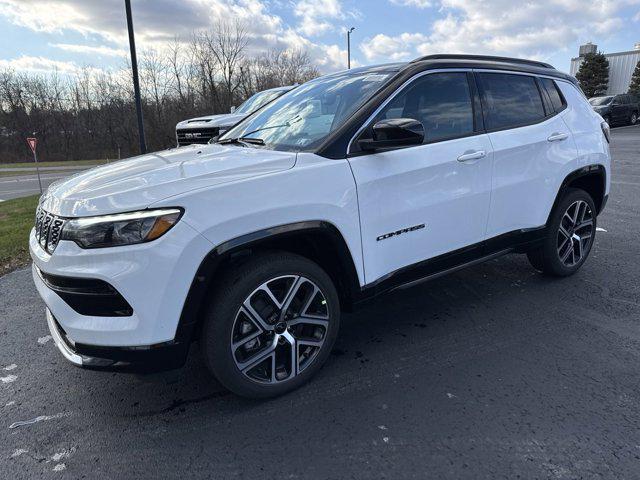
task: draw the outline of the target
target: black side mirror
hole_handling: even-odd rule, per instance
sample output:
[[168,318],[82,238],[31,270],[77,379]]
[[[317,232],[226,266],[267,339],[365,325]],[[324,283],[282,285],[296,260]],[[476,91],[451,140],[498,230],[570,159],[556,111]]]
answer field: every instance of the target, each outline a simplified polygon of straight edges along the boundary
[[358,143],[362,150],[370,151],[379,149],[417,145],[422,144],[425,136],[424,127],[422,123],[414,119],[406,118],[399,118],[395,119],[383,120],[377,122],[373,127],[372,139],[360,139]]

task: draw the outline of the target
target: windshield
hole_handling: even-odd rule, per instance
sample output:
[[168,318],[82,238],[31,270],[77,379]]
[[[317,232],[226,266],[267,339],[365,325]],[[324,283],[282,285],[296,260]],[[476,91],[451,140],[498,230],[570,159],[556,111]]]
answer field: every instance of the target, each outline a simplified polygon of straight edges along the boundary
[[613,96],[607,96],[605,97],[597,97],[589,99],[589,103],[593,106],[597,106],[608,105],[613,100]]
[[277,150],[300,151],[310,151],[319,146],[330,133],[338,128],[368,99],[375,93],[390,76],[391,72],[378,72],[374,73],[345,73],[318,78],[294,89],[265,107],[259,112],[241,122],[222,136],[221,141],[238,138],[260,139],[260,144],[264,143],[265,148]]
[[266,104],[285,93],[287,93],[283,90],[279,90],[277,91],[267,91],[259,92],[255,94],[248,99],[239,106],[234,113],[249,114],[257,110]]

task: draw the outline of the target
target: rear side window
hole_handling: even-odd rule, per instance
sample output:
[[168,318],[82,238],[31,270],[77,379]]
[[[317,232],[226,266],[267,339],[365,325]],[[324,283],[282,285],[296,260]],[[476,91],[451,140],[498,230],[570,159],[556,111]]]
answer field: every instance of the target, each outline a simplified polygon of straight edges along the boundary
[[426,143],[473,134],[474,128],[472,99],[466,73],[460,72],[427,74],[415,80],[401,92],[379,113],[374,122],[384,119],[409,118],[420,121],[425,129],[425,139]]
[[535,123],[544,120],[545,114],[542,99],[534,78],[530,76],[495,73],[479,73],[479,77],[482,90],[483,107],[487,129],[494,130],[509,128]]
[[556,113],[562,111],[566,107],[566,103],[556,84],[553,80],[546,78],[541,78],[540,80],[550,99],[553,108]]

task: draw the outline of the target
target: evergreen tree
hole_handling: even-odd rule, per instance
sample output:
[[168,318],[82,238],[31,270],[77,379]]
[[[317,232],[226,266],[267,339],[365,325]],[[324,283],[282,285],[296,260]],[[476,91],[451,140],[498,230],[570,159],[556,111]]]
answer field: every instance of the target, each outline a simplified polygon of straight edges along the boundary
[[583,91],[588,98],[606,94],[609,80],[609,62],[603,53],[600,52],[596,53],[587,53],[584,57],[576,76]]
[[640,100],[640,60],[637,64],[633,74],[631,78],[631,82],[629,88],[628,93],[635,95]]

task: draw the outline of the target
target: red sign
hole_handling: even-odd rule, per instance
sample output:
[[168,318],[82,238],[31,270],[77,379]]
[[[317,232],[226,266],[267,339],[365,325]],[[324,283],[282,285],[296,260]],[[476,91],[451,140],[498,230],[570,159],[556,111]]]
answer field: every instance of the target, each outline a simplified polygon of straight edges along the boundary
[[30,148],[35,155],[37,140],[36,138],[27,138],[27,142]]

